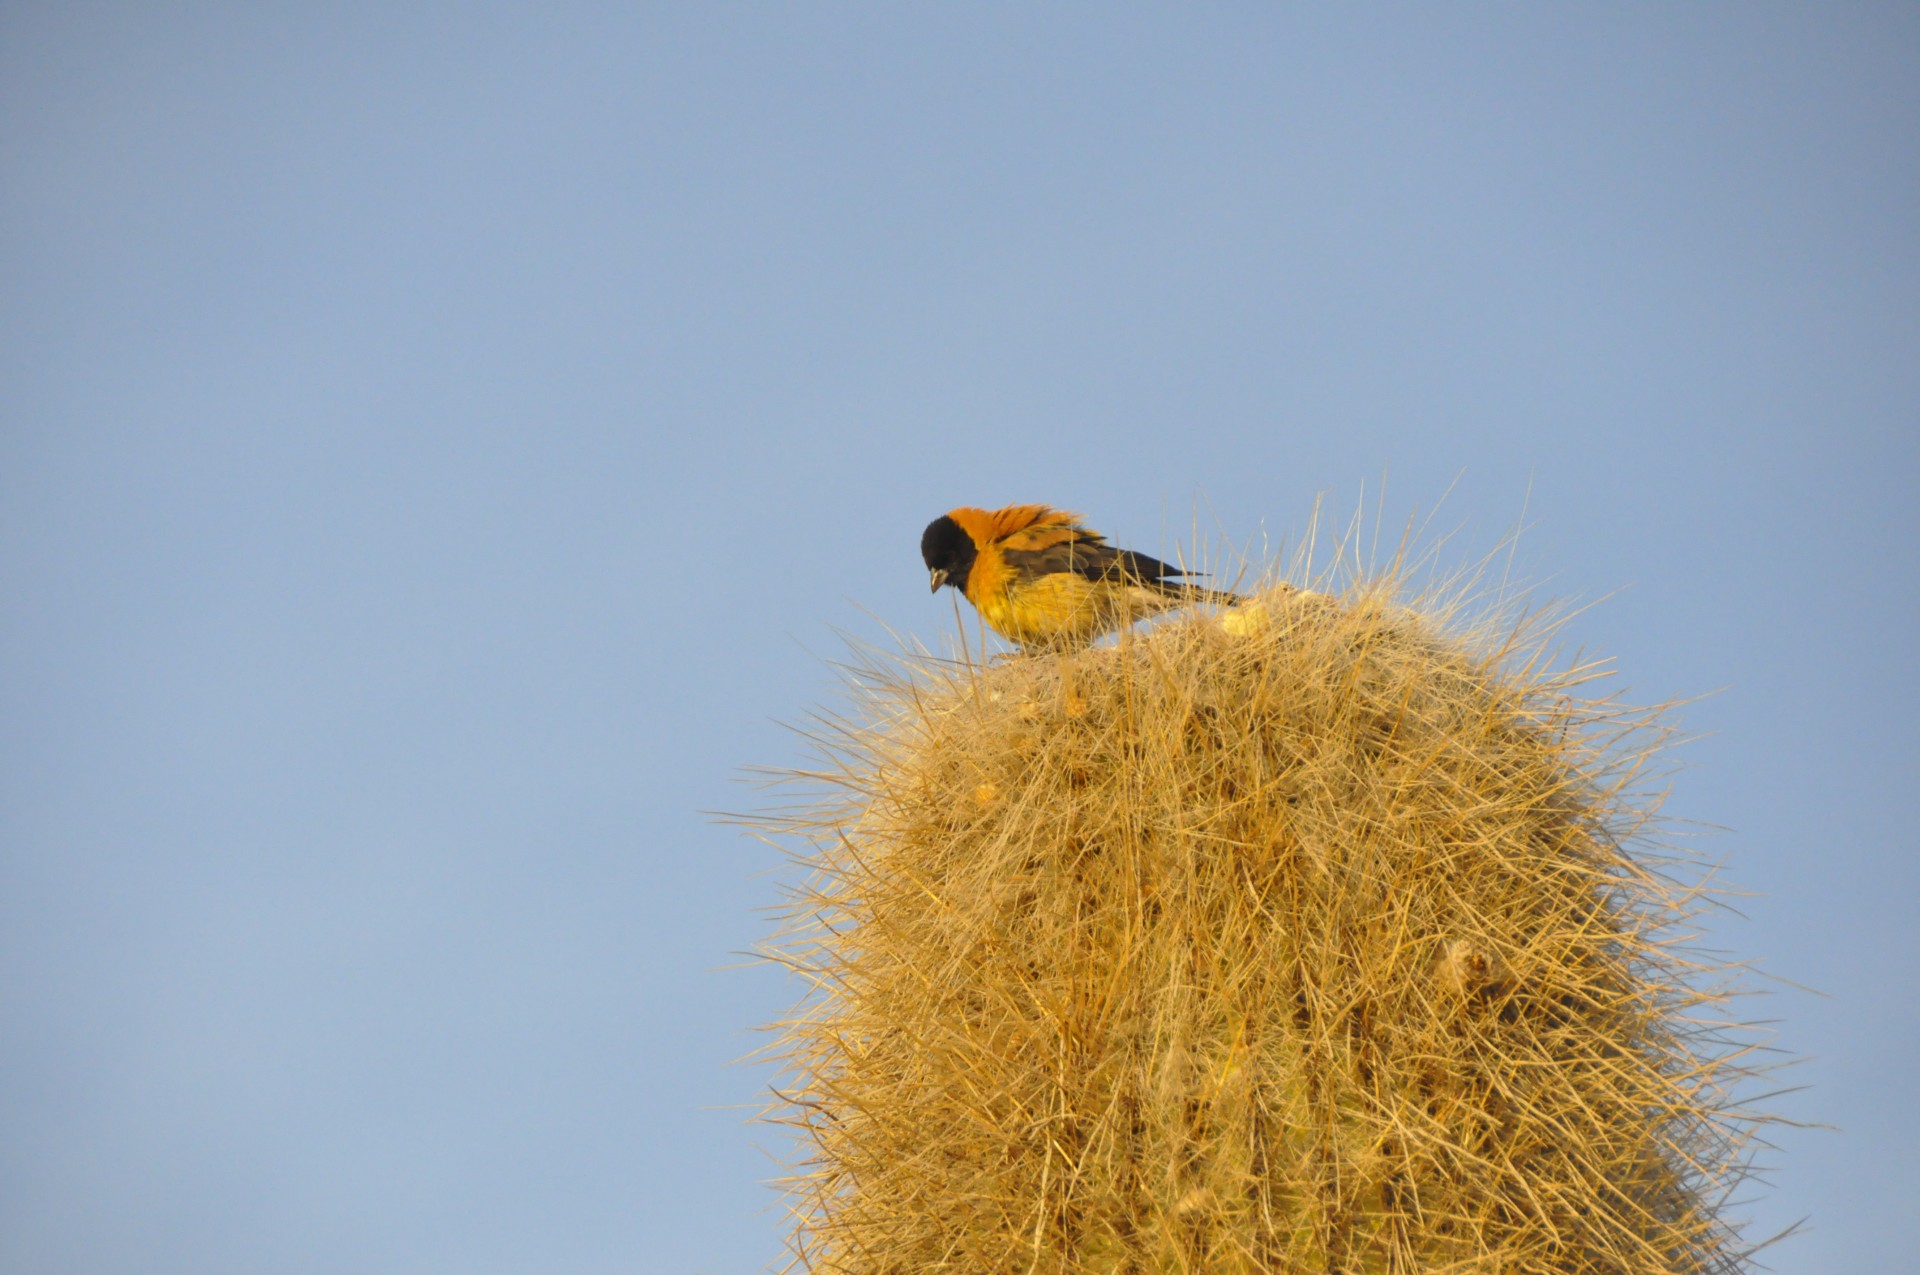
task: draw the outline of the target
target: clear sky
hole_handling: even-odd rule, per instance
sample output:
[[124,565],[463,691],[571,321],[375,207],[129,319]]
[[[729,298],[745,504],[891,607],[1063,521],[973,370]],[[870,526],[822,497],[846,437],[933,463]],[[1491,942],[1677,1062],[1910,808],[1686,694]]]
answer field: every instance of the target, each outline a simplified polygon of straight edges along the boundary
[[1195,517],[1234,541],[1296,535],[1317,492],[1342,509],[1383,496],[1389,522],[1434,509],[1459,562],[1487,553],[1525,513],[1517,569],[1550,596],[1588,602],[1569,639],[1617,659],[1632,697],[1695,696],[1669,812],[1721,828],[1703,847],[1750,896],[1707,939],[1793,982],[1751,1007],[1804,1062],[1779,1110],[1841,1131],[1784,1131],[1753,1231],[1811,1220],[1770,1259],[1784,1272],[1901,1269],[1917,1180],[1916,513],[1920,417],[1920,10],[1908,4],[1276,5],[10,4],[0,12],[0,1269],[20,1273],[753,1272],[781,1251],[770,1132],[743,1124],[766,1074],[732,1065],[794,990],[772,972],[722,969],[765,933],[780,857],[700,813],[755,802],[740,770],[804,757],[786,722],[833,698],[839,631],[941,640],[955,613],[927,591],[916,538],[949,505],[1044,500],[1080,510],[1124,545],[1174,551]]

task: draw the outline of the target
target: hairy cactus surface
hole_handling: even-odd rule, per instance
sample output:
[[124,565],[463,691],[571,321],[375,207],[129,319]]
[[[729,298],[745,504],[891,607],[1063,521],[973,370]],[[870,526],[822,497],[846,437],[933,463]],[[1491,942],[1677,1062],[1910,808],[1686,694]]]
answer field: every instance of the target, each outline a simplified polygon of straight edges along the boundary
[[805,976],[809,992],[773,1033],[780,1076],[768,1117],[796,1128],[802,1151],[786,1186],[794,1214],[792,1269],[865,1275],[941,1272],[1693,1272],[1743,1269],[1744,1251],[1721,1203],[1745,1170],[1755,1119],[1734,1106],[1743,1035],[1726,1017],[1727,987],[1688,947],[1701,897],[1682,861],[1650,841],[1646,765],[1666,735],[1658,714],[1595,697],[1596,667],[1553,668],[1525,624],[1467,626],[1443,607],[1396,605],[1394,579],[1371,578],[1322,593],[1275,586],[1237,610],[1181,616],[1103,647],[1046,656],[872,659],[854,672],[858,709],[821,723],[815,799],[754,820],[799,847],[804,872],[768,954]]

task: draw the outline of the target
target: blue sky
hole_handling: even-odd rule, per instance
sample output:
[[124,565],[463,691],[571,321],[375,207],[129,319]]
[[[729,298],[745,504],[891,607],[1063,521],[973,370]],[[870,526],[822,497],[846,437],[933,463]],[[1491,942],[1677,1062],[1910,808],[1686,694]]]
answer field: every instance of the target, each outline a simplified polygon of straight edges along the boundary
[[17,1272],[751,1272],[780,1253],[770,1134],[742,1123],[766,1076],[734,1065],[793,990],[773,973],[722,969],[765,933],[780,858],[700,813],[754,802],[740,771],[803,758],[785,722],[833,700],[838,634],[942,637],[954,612],[926,591],[916,537],[947,506],[1041,499],[1081,510],[1124,545],[1171,552],[1195,517],[1233,541],[1296,536],[1316,495],[1435,519],[1464,563],[1527,516],[1516,567],[1548,596],[1587,602],[1568,638],[1617,660],[1632,697],[1697,696],[1668,812],[1725,829],[1702,846],[1750,896],[1707,939],[1793,982],[1758,1003],[1809,1089],[1775,1106],[1841,1131],[1783,1131],[1752,1231],[1811,1221],[1770,1257],[1782,1272],[1899,1268],[1920,1130],[1914,786],[1916,465],[1920,424],[1920,12],[1907,5],[526,6],[10,4],[0,18],[0,1075],[0,1267]]

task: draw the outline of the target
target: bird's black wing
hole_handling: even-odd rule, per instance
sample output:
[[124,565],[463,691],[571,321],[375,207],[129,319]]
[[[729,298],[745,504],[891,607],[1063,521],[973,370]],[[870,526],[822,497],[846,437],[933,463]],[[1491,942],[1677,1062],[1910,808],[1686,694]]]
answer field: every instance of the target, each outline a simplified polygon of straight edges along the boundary
[[1027,547],[1007,547],[1003,552],[1007,562],[1021,577],[1029,579],[1048,574],[1072,573],[1094,581],[1126,581],[1147,585],[1170,584],[1185,572],[1148,555],[1112,547],[1097,533],[1077,528],[1050,529],[1045,543]]

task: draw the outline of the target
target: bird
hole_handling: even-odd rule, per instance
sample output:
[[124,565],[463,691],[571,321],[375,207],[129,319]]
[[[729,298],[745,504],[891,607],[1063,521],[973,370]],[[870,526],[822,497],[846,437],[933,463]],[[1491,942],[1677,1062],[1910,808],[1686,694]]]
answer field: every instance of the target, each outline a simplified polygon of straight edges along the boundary
[[934,593],[944,586],[958,589],[974,606],[987,625],[1028,652],[1083,646],[1138,619],[1192,603],[1235,604],[1245,600],[1233,593],[1199,586],[1177,578],[1190,573],[1141,553],[1109,546],[1102,534],[1083,525],[1078,515],[1041,504],[1021,504],[990,510],[968,507],[954,508],[927,524],[920,547]]

